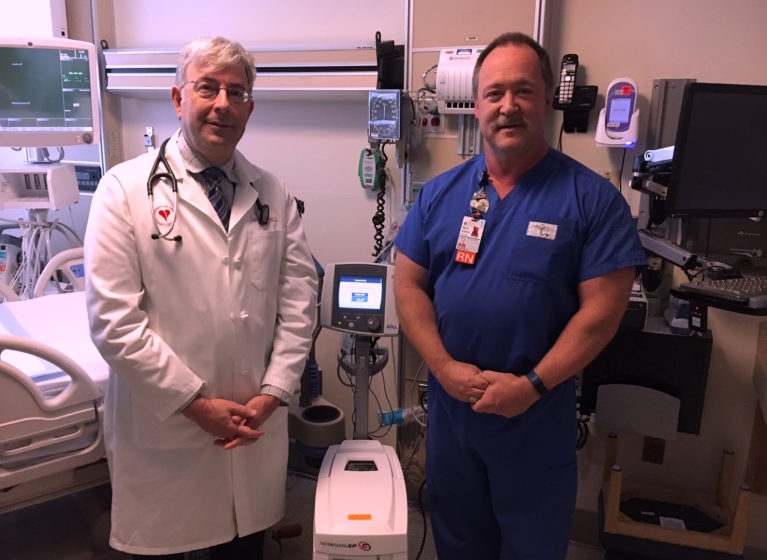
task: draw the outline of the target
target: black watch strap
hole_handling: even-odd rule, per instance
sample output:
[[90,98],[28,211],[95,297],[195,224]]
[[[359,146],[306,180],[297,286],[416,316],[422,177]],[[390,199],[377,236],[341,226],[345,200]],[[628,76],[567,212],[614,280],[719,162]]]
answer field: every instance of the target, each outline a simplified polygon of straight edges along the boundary
[[547,394],[548,390],[541,379],[535,371],[531,369],[526,375],[527,378],[536,390],[539,395]]

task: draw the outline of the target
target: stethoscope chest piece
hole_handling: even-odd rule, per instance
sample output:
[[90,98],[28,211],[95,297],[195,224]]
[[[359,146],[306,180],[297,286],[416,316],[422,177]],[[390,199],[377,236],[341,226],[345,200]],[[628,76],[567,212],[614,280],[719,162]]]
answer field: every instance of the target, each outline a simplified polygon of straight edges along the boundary
[[[180,242],[182,239],[180,235],[171,235],[175,227],[177,210],[178,192],[177,180],[165,156],[165,149],[169,139],[166,139],[161,145],[150,172],[147,182],[147,193],[153,222],[156,230],[150,237],[155,240],[162,239],[169,241]],[[172,195],[171,199],[167,203],[155,205],[154,194],[154,188],[160,181],[165,181],[169,184]],[[165,172],[158,171],[160,163],[165,167]]]

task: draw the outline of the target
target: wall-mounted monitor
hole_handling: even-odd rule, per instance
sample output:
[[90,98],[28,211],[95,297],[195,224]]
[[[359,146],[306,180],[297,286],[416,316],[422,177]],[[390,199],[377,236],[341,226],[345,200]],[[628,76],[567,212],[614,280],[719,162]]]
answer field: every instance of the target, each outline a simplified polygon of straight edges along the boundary
[[94,144],[99,142],[98,78],[97,53],[94,44],[62,38],[20,39],[0,37],[0,146],[25,147],[50,147]]
[[767,86],[757,85],[723,84],[694,82],[685,86],[677,131],[667,198],[667,212],[674,216],[718,217],[762,217],[767,209],[767,175],[764,170],[764,161],[767,154]]

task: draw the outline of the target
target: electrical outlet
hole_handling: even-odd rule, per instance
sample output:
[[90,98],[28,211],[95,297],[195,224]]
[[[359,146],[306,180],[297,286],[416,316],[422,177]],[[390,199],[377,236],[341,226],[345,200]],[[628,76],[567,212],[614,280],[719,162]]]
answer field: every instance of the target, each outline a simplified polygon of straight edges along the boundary
[[146,126],[143,138],[145,148],[149,151],[152,151],[154,147],[154,131],[152,126]]
[[642,461],[660,465],[664,463],[665,449],[665,440],[648,436],[643,437],[642,454]]
[[444,134],[445,128],[445,117],[437,113],[435,114],[426,113],[421,115],[419,122],[419,126],[424,134]]
[[602,170],[598,173],[602,176],[615,186],[617,186],[616,181],[618,177],[618,172],[614,170],[608,170]]
[[405,207],[408,211],[411,208],[417,197],[420,191],[425,183],[424,181],[409,181],[409,188],[406,197],[405,203]]

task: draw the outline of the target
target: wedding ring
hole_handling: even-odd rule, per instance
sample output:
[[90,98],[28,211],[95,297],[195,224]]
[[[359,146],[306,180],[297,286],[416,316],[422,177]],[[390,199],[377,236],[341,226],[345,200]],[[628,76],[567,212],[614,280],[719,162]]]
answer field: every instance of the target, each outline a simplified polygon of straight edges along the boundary
[[477,402],[477,398],[474,396],[470,396],[468,400],[469,404],[474,404]]

